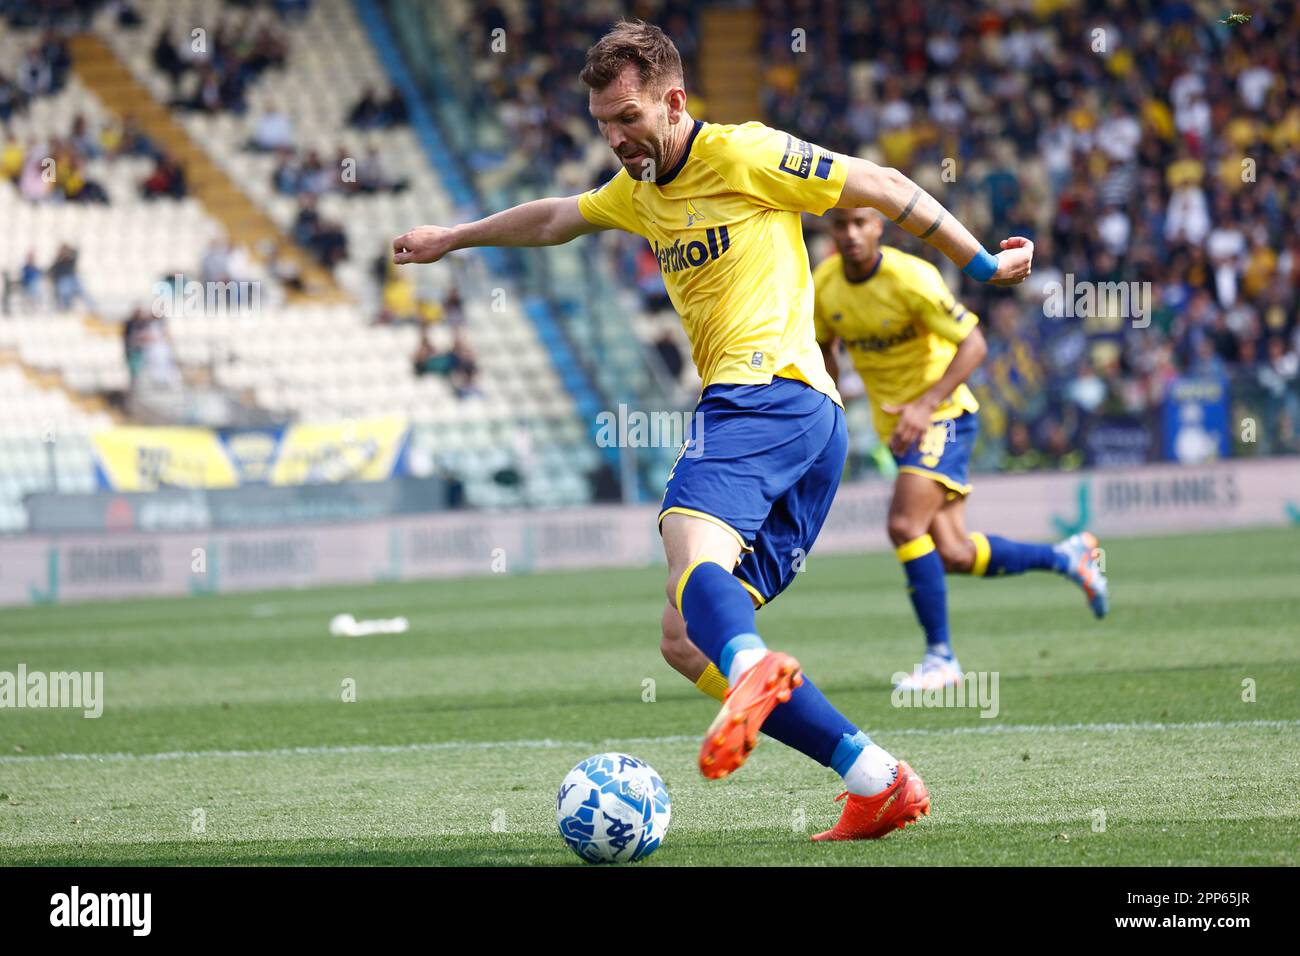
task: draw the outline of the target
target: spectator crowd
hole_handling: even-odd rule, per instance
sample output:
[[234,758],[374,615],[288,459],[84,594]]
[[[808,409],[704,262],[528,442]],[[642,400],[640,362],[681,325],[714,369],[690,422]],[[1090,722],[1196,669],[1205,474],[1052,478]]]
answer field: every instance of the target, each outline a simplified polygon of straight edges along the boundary
[[[1292,225],[1300,211],[1300,10],[1288,3],[1260,3],[1246,23],[1227,24],[1181,2],[1091,3],[1033,15],[950,1],[869,9],[851,2],[764,2],[764,102],[768,122],[830,147],[900,168],[937,195],[990,245],[1006,235],[1024,235],[1036,241],[1035,274],[1024,289],[1010,292],[963,282],[959,295],[985,320],[992,350],[972,383],[985,408],[986,462],[1074,467],[1098,421],[1136,423],[1156,437],[1170,382],[1182,375],[1222,382],[1230,395],[1229,430],[1239,453],[1300,452],[1300,394],[1297,377],[1300,235]],[[1068,279],[1075,283],[1150,283],[1150,313],[1050,315],[1044,295]],[[940,263],[943,257],[897,229],[885,240]],[[805,30],[807,54],[791,49],[796,28]],[[1260,425],[1255,441],[1242,442],[1246,420]]]
[[[1184,0],[1018,5],[935,0],[924,4],[871,5],[851,0],[754,0],[763,28],[757,59],[763,121],[809,141],[899,168],[933,193],[992,249],[1002,236],[1025,235],[1036,243],[1034,275],[1026,285],[1009,291],[962,280],[937,252],[890,225],[884,240],[940,264],[967,307],[981,316],[991,349],[971,382],[983,409],[978,463],[987,469],[1076,468],[1091,463],[1092,439],[1106,429],[1146,436],[1146,455],[1157,456],[1171,388],[1187,377],[1220,384],[1228,397],[1231,443],[1238,454],[1300,452],[1300,185],[1300,7],[1282,0],[1262,0],[1244,22],[1229,23]],[[577,79],[587,47],[620,15],[637,15],[664,26],[683,53],[692,113],[712,120],[699,85],[700,13],[689,0],[598,0],[565,6],[541,0],[476,4],[473,34],[486,39],[503,29],[508,42],[490,57],[468,57],[479,94],[504,129],[502,165],[531,192],[570,192],[603,182],[616,168],[587,113],[587,92]],[[0,64],[0,172],[28,202],[111,202],[89,164],[122,155],[147,156],[154,167],[139,187],[147,198],[186,195],[185,171],[129,119],[100,126],[82,116],[49,142],[21,142],[6,128],[11,118],[66,85],[71,63],[64,37],[51,28],[15,62]],[[346,231],[320,210],[320,197],[402,190],[377,153],[304,149],[284,108],[270,106],[254,123],[247,147],[274,155],[273,187],[299,204],[292,237],[328,267],[349,257]],[[245,112],[249,84],[287,62],[288,33],[266,18],[227,13],[201,39],[163,29],[153,41],[153,65],[171,78],[174,105],[190,110]],[[474,360],[454,319],[460,303],[421,301],[399,280],[380,270],[380,322],[416,322],[428,333],[414,362],[420,373],[454,375],[458,393],[473,394]],[[27,262],[5,278],[5,297],[45,295],[62,309],[84,300],[72,248],[46,263]],[[1151,292],[1142,312],[1098,309],[1057,313],[1043,305],[1050,290],[1068,283],[1135,283]],[[670,308],[655,257],[640,239],[611,242],[615,270],[651,312]],[[395,91],[366,90],[346,114],[357,133],[407,123],[407,106]],[[75,18],[103,5],[92,1],[0,2],[0,16],[39,26],[50,9]],[[675,377],[684,363],[672,336],[656,335],[645,347]],[[807,218],[814,258],[829,251],[822,223]],[[122,29],[133,26],[130,3],[115,4]],[[282,17],[300,13],[307,3],[274,3]]]
[[[1147,455],[1159,456],[1161,422],[1171,382],[1188,375],[1213,380],[1228,390],[1230,437],[1236,454],[1300,452],[1300,230],[1300,7],[1284,2],[1257,3],[1244,23],[1226,23],[1181,0],[1016,7],[945,0],[922,4],[868,5],[846,0],[760,0],[762,120],[810,141],[899,168],[928,189],[993,248],[1001,237],[1023,234],[1036,242],[1035,275],[1018,291],[976,285],[949,271],[951,284],[985,323],[991,354],[971,382],[984,408],[980,463],[985,467],[1080,467],[1095,429],[1118,425],[1147,434]],[[586,49],[618,15],[633,14],[664,26],[682,51],[693,113],[710,120],[698,83],[699,20],[689,4],[663,0],[564,7],[528,0],[521,20],[491,2],[479,8],[475,33],[505,29],[510,43],[483,68],[484,98],[496,104],[524,175],[543,178],[540,189],[589,188],[617,171],[611,160],[594,167],[582,160],[605,149],[586,113],[586,92],[577,79]],[[1075,283],[1149,283],[1149,312],[1050,315],[1044,297],[1066,279]],[[615,248],[617,272],[651,310],[666,308],[665,291],[644,243],[633,238]],[[940,254],[890,226],[884,240],[947,267]],[[814,252],[827,252],[822,225],[808,217]]]

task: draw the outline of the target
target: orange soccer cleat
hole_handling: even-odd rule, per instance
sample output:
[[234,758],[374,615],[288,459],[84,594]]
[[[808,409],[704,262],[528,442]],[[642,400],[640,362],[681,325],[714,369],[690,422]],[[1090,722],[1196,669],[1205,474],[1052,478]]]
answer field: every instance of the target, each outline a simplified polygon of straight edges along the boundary
[[922,814],[929,815],[930,799],[928,791],[920,776],[904,761],[899,761],[897,777],[892,785],[880,793],[868,797],[844,793],[836,800],[848,797],[840,819],[833,828],[813,836],[812,841],[827,841],[877,839],[917,821]]
[[803,681],[799,663],[792,656],[779,652],[769,652],[743,674],[738,682],[727,693],[721,709],[708,730],[699,755],[699,766],[702,774],[708,779],[719,779],[739,769],[755,746],[761,726],[776,706],[789,700],[793,692]]

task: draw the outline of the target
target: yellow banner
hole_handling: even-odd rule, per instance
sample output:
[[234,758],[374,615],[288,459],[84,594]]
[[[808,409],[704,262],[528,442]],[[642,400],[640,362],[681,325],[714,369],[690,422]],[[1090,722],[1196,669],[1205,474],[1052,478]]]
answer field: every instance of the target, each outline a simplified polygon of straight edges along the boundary
[[238,477],[216,434],[209,429],[174,427],[119,427],[92,435],[99,465],[109,486],[117,491],[150,491],[162,488],[223,488],[237,486]]
[[391,477],[406,436],[407,422],[400,418],[379,419],[294,425],[286,430],[270,478],[272,485],[291,485],[346,481],[378,481]]

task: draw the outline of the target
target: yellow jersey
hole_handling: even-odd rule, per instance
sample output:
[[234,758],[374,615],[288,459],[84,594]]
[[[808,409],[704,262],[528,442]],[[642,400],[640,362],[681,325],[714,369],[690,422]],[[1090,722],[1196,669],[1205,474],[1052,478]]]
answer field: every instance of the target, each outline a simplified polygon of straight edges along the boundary
[[[978,318],[957,301],[932,263],[892,247],[881,245],[877,261],[865,279],[855,282],[845,277],[841,256],[835,253],[820,264],[814,272],[816,337],[820,344],[842,339],[864,384],[872,409],[873,423],[882,442],[891,436],[899,416],[884,412],[882,404],[901,405],[916,399],[943,376],[959,344],[978,323]],[[944,399],[932,415],[932,421],[951,419],[980,407],[965,382]]]
[[799,213],[821,214],[838,202],[847,174],[847,158],[756,122],[736,126],[696,122],[681,162],[655,180],[641,181],[623,169],[604,185],[579,196],[580,213],[599,227],[621,229],[646,237],[657,256],[671,300],[682,318],[696,368],[705,387],[715,383],[768,384],[775,375],[800,380],[842,404],[815,340],[813,319],[813,286]]

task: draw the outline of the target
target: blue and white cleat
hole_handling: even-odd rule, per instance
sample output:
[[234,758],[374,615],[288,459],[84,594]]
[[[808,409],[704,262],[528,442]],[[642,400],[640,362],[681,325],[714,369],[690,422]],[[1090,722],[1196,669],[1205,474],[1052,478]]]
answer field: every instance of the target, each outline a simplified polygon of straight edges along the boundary
[[920,664],[916,665],[913,671],[895,682],[894,689],[905,692],[935,690],[951,685],[956,685],[962,683],[962,673],[956,659],[927,652]]
[[1087,531],[1074,535],[1053,547],[1057,553],[1064,556],[1066,562],[1065,575],[1081,587],[1095,616],[1100,619],[1106,615],[1108,610],[1108,583],[1098,560],[1099,551],[1098,542],[1094,535]]

